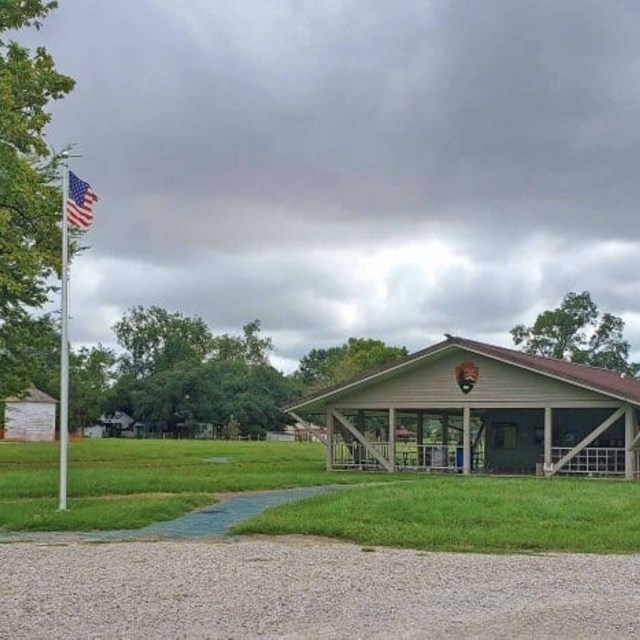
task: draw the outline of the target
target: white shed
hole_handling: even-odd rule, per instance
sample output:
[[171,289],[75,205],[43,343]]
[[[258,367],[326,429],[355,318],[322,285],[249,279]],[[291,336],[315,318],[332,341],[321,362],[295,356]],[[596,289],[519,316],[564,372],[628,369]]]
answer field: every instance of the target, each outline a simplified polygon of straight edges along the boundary
[[295,442],[295,434],[285,433],[272,431],[268,431],[266,435],[266,440],[276,442]]
[[97,424],[92,426],[82,427],[82,433],[83,437],[88,438],[100,438],[105,437],[106,427],[103,425]]
[[56,409],[57,401],[45,393],[31,386],[22,398],[8,398],[5,403],[5,439],[19,441],[55,441]]

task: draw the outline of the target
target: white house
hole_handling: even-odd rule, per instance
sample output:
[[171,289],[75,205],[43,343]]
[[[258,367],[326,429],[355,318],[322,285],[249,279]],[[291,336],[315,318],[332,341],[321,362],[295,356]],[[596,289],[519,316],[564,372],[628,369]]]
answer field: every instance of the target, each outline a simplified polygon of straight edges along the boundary
[[117,411],[112,414],[106,415],[104,414],[100,417],[98,422],[105,427],[104,436],[111,437],[117,436],[122,437],[129,437],[133,438],[136,435],[134,427],[135,419],[123,411]]
[[57,401],[45,393],[31,386],[22,398],[8,398],[5,403],[5,431],[4,436],[6,440],[23,441],[55,441],[56,409]]
[[100,438],[105,437],[106,427],[98,424],[82,428],[83,437],[88,438]]

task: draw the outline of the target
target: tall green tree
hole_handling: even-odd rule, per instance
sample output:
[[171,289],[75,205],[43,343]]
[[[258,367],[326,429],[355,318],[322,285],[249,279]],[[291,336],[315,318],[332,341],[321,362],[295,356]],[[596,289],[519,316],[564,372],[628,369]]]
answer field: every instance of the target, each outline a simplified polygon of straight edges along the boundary
[[241,360],[250,365],[258,366],[268,364],[270,354],[273,349],[272,338],[261,336],[261,323],[257,319],[243,326],[242,335],[238,336],[224,334],[214,337],[213,344],[213,358],[219,360]]
[[74,81],[56,70],[52,57],[44,48],[37,48],[34,53],[8,37],[8,33],[28,27],[38,28],[41,22],[58,4],[39,0],[4,0],[0,5],[0,397],[22,391],[30,381],[31,373],[30,363],[23,360],[21,354],[36,337],[29,330],[29,308],[43,306],[52,288],[48,278],[60,268],[61,238],[59,227],[61,193],[57,183],[57,159],[51,156],[44,137],[44,129],[50,121],[49,103],[63,97],[73,89]]
[[107,395],[107,413],[122,410],[148,425],[171,431],[194,423],[211,423],[220,427],[229,423],[233,415],[243,435],[282,427],[285,419],[279,407],[295,393],[292,382],[269,365],[268,359],[272,346],[272,338],[262,335],[259,319],[244,325],[241,336],[226,334],[214,336],[201,318],[191,318],[156,307],[134,307],[113,327],[119,344],[126,350],[120,359],[119,378]]
[[294,375],[297,380],[301,381],[305,388],[309,389],[327,386],[334,377],[334,372],[340,359],[345,355],[348,346],[344,343],[343,345],[329,348],[313,349],[307,354],[301,358],[298,368]]
[[113,328],[118,342],[126,350],[121,358],[121,374],[138,378],[142,378],[167,370],[182,362],[201,363],[211,356],[213,348],[213,337],[209,328],[202,318],[185,316],[179,312],[171,313],[164,309],[156,306],[148,308],[138,306],[129,310],[125,315]]
[[227,359],[197,363],[181,362],[169,370],[164,370],[143,379],[123,379],[116,385],[110,411],[124,410],[138,420],[162,430],[171,431],[177,430],[179,425],[187,426],[194,423],[212,423],[220,429],[230,421],[233,416],[240,426],[241,435],[256,435],[267,430],[280,430],[287,420],[280,410],[281,406],[296,394],[292,381],[269,365],[252,365],[241,359]]
[[[105,397],[113,382],[115,359],[115,353],[101,345],[72,350],[69,355],[69,426],[71,430],[94,424],[105,408]],[[20,362],[29,362],[29,379],[31,383],[54,398],[58,397],[60,386],[60,332],[55,318],[49,314],[36,318],[28,318],[26,328],[33,335],[28,342],[23,341],[15,348],[20,357]]]
[[60,391],[52,386],[52,380],[59,380],[60,358],[60,335],[51,316],[47,315],[35,318],[25,313],[12,313],[10,318],[4,317],[0,322],[0,344],[4,344],[4,350],[0,351],[0,386],[3,386],[6,394],[2,398],[22,392],[31,384],[57,398]]
[[71,429],[75,430],[96,424],[100,416],[104,413],[106,397],[111,388],[115,372],[116,357],[113,351],[98,344],[97,346],[83,347],[70,354],[69,399],[69,424]]
[[566,295],[558,308],[544,311],[538,315],[533,325],[529,326],[522,324],[517,325],[510,331],[515,345],[520,346],[525,352],[599,367],[631,375],[637,375],[640,370],[640,364],[629,362],[630,344],[624,337],[625,322],[619,317],[607,312],[600,312],[588,291],[580,293],[571,292]]
[[301,359],[298,369],[293,375],[294,379],[302,383],[306,391],[311,391],[345,381],[365,371],[380,366],[407,355],[409,351],[404,347],[390,346],[379,340],[352,337],[345,343],[339,346],[325,349],[313,349]]

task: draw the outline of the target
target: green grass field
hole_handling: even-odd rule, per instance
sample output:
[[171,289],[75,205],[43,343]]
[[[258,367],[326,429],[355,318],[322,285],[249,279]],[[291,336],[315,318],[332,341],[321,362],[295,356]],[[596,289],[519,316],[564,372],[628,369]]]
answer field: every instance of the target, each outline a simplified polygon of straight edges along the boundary
[[216,502],[214,493],[268,489],[387,480],[391,478],[369,473],[332,474],[325,470],[325,449],[321,444],[174,440],[135,440],[106,439],[71,442],[69,452],[68,479],[68,512],[58,512],[59,470],[59,447],[57,443],[0,443],[0,530],[95,530],[136,528],[157,521],[174,518],[196,507]]
[[572,551],[600,553],[619,553],[640,552],[640,487],[636,482],[566,479],[431,476],[420,477],[413,481],[384,486],[360,487],[274,508],[235,527],[233,533],[294,534],[317,535],[349,540],[368,546],[375,545],[442,551],[487,552]]
[[604,553],[640,552],[640,487],[639,483],[609,480],[473,477],[324,471],[325,450],[322,445],[301,443],[236,443],[213,441],[132,441],[111,439],[71,443],[69,455],[69,510],[61,513],[57,508],[59,474],[58,445],[0,443],[0,530],[75,530],[82,531],[136,528],[161,520],[172,519],[197,507],[215,502],[215,493],[334,484],[369,484],[273,508],[235,528],[235,533],[310,534],[350,540],[366,546],[379,545],[430,550],[500,552],[569,551]]

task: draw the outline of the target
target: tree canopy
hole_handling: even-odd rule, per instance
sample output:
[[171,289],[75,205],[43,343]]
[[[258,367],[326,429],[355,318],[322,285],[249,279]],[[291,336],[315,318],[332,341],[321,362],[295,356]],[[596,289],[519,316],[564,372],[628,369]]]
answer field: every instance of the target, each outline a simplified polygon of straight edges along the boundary
[[44,130],[50,119],[47,104],[63,97],[73,89],[74,81],[56,70],[53,59],[43,47],[31,52],[14,40],[7,39],[7,32],[27,27],[39,27],[40,23],[58,3],[37,0],[11,1],[0,4],[0,359],[0,397],[22,391],[30,381],[30,366],[20,355],[36,337],[29,329],[29,309],[43,306],[52,287],[47,278],[60,269],[61,235],[59,228],[61,192],[57,183],[57,159],[51,156],[44,137]]
[[265,429],[281,429],[285,421],[279,407],[292,397],[295,384],[268,364],[273,340],[261,335],[261,321],[255,320],[243,326],[241,335],[213,334],[202,318],[188,316],[156,307],[144,308],[139,306],[130,309],[114,327],[117,340],[124,350],[119,360],[119,376],[105,403],[108,414],[122,409],[146,425],[176,431],[202,422],[219,426],[231,424],[242,435],[262,433]]
[[[69,424],[73,430],[94,424],[102,413],[105,399],[110,390],[114,378],[115,353],[99,344],[91,347],[81,347],[69,353]],[[45,315],[35,319],[28,318],[26,327],[31,333],[33,338],[27,343],[23,341],[17,346],[15,351],[19,356],[21,362],[28,363],[29,380],[35,386],[53,397],[57,397],[60,389],[60,351],[61,341],[59,328],[54,318],[50,315]]]
[[200,363],[210,356],[213,346],[213,337],[207,324],[199,317],[187,317],[178,312],[172,313],[155,305],[147,309],[139,305],[128,311],[113,328],[118,342],[124,351],[120,361],[121,374],[142,378],[170,369],[177,364],[183,362]]
[[194,364],[203,363],[208,360],[233,361],[239,360],[251,365],[267,365],[272,346],[271,338],[261,336],[261,322],[256,319],[243,326],[241,335],[222,334],[215,337],[203,318],[185,316],[179,312],[170,312],[154,305],[148,308],[137,306],[129,310],[113,328],[118,342],[125,351],[120,359],[121,374],[142,378],[173,368],[177,364],[187,362]]
[[408,354],[407,348],[390,346],[379,340],[352,337],[345,343],[339,346],[322,349],[313,349],[300,360],[300,365],[293,377],[302,383],[306,391],[310,391],[342,382],[357,375],[362,372],[385,364]]
[[600,312],[588,291],[580,293],[568,292],[558,308],[544,311],[538,315],[533,325],[528,327],[523,324],[516,325],[510,332],[515,345],[519,346],[528,353],[586,364],[636,376],[640,369],[640,364],[629,362],[630,345],[623,335],[625,324],[621,318],[607,312]]

